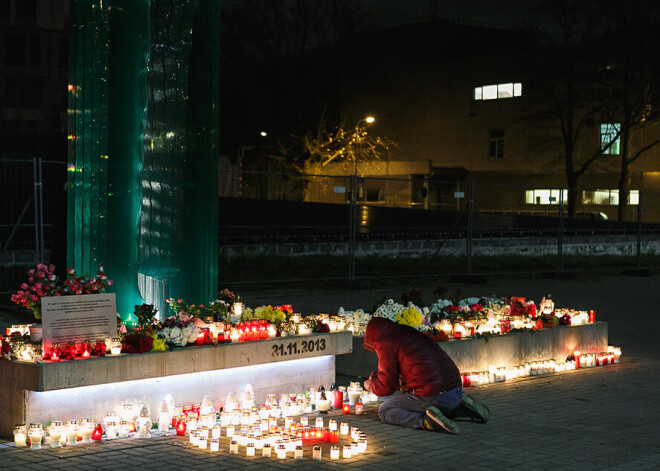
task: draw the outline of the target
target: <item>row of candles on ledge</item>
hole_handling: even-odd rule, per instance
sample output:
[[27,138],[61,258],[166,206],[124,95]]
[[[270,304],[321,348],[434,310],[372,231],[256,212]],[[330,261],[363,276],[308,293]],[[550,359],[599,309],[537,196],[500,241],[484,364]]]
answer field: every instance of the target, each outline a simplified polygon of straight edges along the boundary
[[517,366],[510,368],[504,367],[490,366],[489,371],[465,373],[462,374],[462,383],[463,387],[475,386],[495,382],[500,382],[512,379],[523,377],[563,372],[576,369],[607,365],[619,363],[621,354],[621,348],[609,346],[607,352],[595,353],[581,353],[577,351],[569,355],[565,363],[558,363],[554,359],[548,360],[529,362],[524,365]]

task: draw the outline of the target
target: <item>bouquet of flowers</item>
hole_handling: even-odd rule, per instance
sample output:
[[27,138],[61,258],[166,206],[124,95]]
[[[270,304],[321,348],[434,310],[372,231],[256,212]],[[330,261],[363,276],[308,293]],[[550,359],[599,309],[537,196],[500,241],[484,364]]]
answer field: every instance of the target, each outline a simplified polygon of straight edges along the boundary
[[423,315],[422,310],[418,307],[411,303],[409,303],[407,307],[402,310],[395,315],[396,322],[403,325],[407,325],[416,328],[422,327]]
[[401,313],[405,309],[404,305],[395,302],[391,299],[389,299],[379,306],[374,313],[374,317],[383,317],[388,319],[394,322],[397,322],[396,318],[397,314]]
[[104,293],[113,283],[104,272],[103,268],[100,264],[94,277],[80,276],[76,277],[74,268],[67,269],[69,278],[65,280],[59,279],[54,273],[54,265],[37,264],[36,268],[28,270],[28,281],[21,284],[21,289],[11,296],[12,301],[23,306],[32,311],[36,319],[41,319],[41,298],[49,296],[78,295],[100,293]]
[[189,344],[195,343],[197,336],[200,332],[200,329],[193,324],[191,320],[182,320],[174,316],[173,316],[163,321],[163,327],[157,332],[157,338],[164,339],[165,343],[168,347],[183,347]]
[[292,311],[291,305],[286,305],[275,307],[268,305],[263,305],[255,308],[253,314],[254,318],[266,320],[278,326],[287,321]]

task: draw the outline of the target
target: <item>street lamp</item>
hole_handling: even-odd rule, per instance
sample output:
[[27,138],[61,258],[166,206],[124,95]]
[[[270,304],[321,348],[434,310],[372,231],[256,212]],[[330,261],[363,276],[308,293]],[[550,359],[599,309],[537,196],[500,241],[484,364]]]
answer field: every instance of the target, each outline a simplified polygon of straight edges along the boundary
[[357,162],[362,153],[361,133],[360,128],[361,124],[371,124],[375,122],[374,116],[367,116],[356,123],[354,135],[354,142],[355,148],[353,153],[354,169],[351,184],[352,188],[351,192],[349,230],[349,281],[355,281],[355,259],[356,237],[357,213],[356,205],[357,187]]

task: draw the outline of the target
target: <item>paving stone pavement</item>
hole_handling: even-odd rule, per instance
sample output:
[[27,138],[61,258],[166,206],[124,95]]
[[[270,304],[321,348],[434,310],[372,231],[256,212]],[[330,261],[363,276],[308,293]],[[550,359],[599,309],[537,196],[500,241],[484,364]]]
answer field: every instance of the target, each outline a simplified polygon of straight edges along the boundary
[[367,453],[355,458],[330,461],[327,445],[321,462],[311,460],[311,447],[306,446],[304,460],[251,457],[229,454],[226,449],[216,453],[193,448],[184,437],[160,437],[143,440],[128,439],[53,449],[45,448],[37,451],[15,448],[11,442],[0,441],[0,470],[114,470],[134,468],[150,470],[214,469],[218,470],[313,469],[329,469],[346,468],[379,471],[401,469],[450,469],[599,470],[660,470],[660,448],[657,437],[658,405],[660,401],[660,361],[642,358],[623,358],[620,364],[527,378],[469,388],[467,392],[487,404],[493,414],[487,425],[461,421],[462,434],[457,436],[419,430],[411,430],[381,423],[377,415],[377,405],[368,405],[363,416],[345,416],[335,411],[329,416],[359,427],[367,434],[369,442]]
[[[310,469],[408,470],[445,469],[598,470],[660,470],[660,447],[657,430],[660,406],[660,326],[655,316],[660,302],[660,275],[647,278],[607,277],[584,280],[520,280],[494,279],[487,286],[467,287],[465,295],[499,294],[529,296],[538,302],[543,294],[552,292],[559,306],[598,310],[598,319],[609,322],[610,343],[623,348],[621,364],[527,378],[470,388],[465,391],[490,406],[492,417],[488,424],[462,423],[462,434],[457,436],[390,426],[379,422],[376,405],[368,406],[363,416],[351,415],[347,422],[361,428],[369,437],[368,453],[355,458],[331,461],[325,448],[322,462],[313,461],[308,448],[302,461],[231,455],[226,450],[216,453],[195,449],[180,437],[162,437],[145,440],[129,439],[35,451],[15,448],[11,442],[0,440],[0,470],[106,470],[135,468],[147,470],[211,469],[220,470]],[[373,301],[383,296],[397,297],[407,289],[298,291],[291,289],[244,294],[249,305],[289,303],[304,310],[333,312],[340,306],[369,308]],[[0,311],[0,328],[14,321],[11,315]],[[0,387],[9,379],[1,378]]]

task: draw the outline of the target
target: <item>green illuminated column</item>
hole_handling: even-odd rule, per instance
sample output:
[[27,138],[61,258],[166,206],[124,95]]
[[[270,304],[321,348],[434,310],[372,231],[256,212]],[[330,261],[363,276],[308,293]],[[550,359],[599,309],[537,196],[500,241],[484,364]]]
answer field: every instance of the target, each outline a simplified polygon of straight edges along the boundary
[[74,88],[70,87],[69,206],[68,257],[71,265],[81,272],[93,272],[98,263],[103,263],[109,276],[114,279],[118,311],[124,318],[142,298],[164,311],[163,300],[169,296],[181,297],[192,303],[205,303],[215,298],[217,287],[218,200],[217,196],[219,35],[218,2],[214,0],[75,0],[72,4],[73,28],[70,75]]

